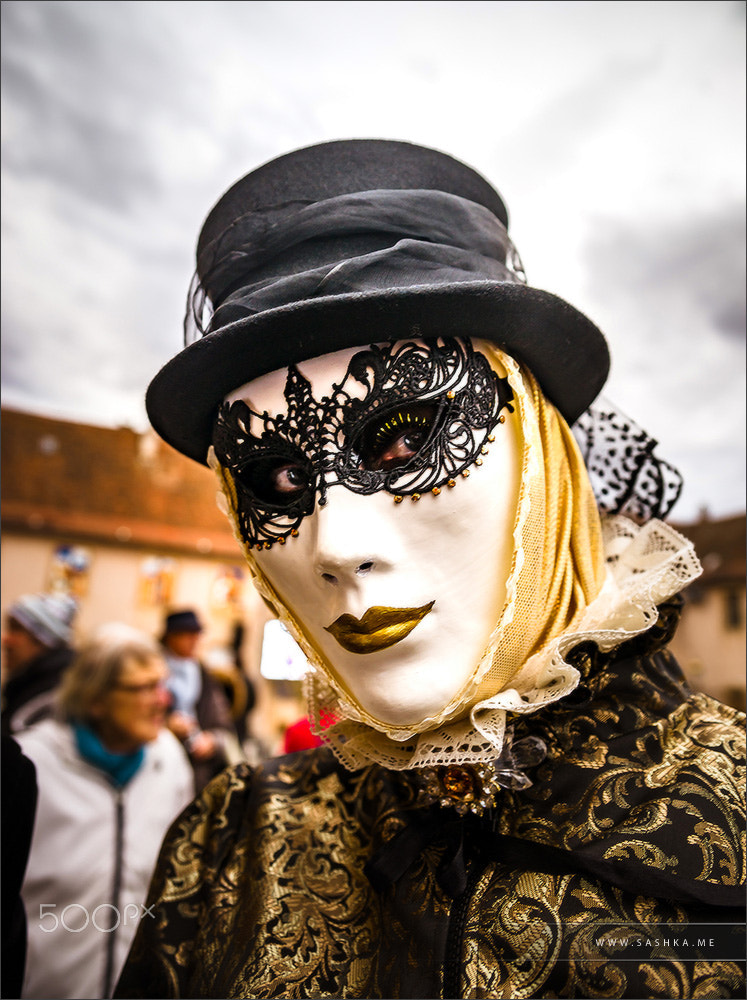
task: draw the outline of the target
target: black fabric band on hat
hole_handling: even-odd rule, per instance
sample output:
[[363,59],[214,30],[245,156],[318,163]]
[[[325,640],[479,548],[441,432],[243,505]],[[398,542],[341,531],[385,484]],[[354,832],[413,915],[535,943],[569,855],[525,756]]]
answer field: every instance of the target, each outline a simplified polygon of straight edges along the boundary
[[[293,203],[255,211],[239,218],[201,253],[196,279],[191,288],[185,325],[185,340],[189,343],[232,322],[272,308],[320,296],[480,280],[521,283],[526,281],[520,258],[502,222],[485,207],[455,195],[429,190],[375,190],[332,198],[310,204]],[[370,247],[350,256],[332,241],[361,236],[375,239]],[[283,266],[268,273],[264,266],[283,257]],[[313,252],[323,244],[326,258],[320,265]],[[393,245],[381,247],[381,238],[394,239]]]
[[504,265],[493,259],[441,244],[432,244],[408,239],[399,241],[394,247],[276,279],[269,279],[245,286],[228,297],[212,316],[211,329],[217,329],[235,321],[265,310],[323,295],[334,295],[394,288],[486,279],[501,281],[517,281]]

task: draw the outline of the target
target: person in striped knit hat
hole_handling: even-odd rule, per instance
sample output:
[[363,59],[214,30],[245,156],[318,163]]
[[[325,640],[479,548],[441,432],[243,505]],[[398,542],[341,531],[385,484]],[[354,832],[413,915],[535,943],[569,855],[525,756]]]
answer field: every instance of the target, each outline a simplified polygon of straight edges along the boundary
[[74,654],[72,646],[73,623],[77,608],[76,602],[68,595],[33,594],[21,596],[8,610],[2,640],[4,657],[3,681],[2,733],[7,735],[19,732],[51,714],[55,695],[63,673],[70,663]]

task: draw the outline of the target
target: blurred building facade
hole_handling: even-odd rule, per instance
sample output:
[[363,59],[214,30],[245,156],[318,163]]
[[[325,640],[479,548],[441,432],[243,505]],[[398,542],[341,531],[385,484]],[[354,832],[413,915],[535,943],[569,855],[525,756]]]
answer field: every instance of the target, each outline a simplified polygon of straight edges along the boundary
[[693,686],[740,710],[745,711],[745,652],[747,644],[747,597],[745,588],[747,540],[745,514],[712,520],[705,511],[697,522],[675,526],[693,542],[703,568],[703,574],[685,590],[683,615],[672,645],[672,650],[684,669]]
[[251,721],[252,729],[270,751],[280,744],[285,726],[301,713],[296,691],[264,681],[259,675],[263,628],[270,616],[251,583],[241,550],[216,502],[217,484],[213,472],[181,456],[151,431],[139,434],[127,428],[111,429],[48,418],[3,408],[1,421],[2,545],[0,552],[0,613],[24,592],[70,592],[79,603],[76,636],[106,621],[123,621],[159,638],[165,613],[175,608],[193,607],[206,626],[200,649],[201,658],[219,668],[230,657],[238,623],[245,625],[238,655],[257,692],[257,705]]
[[[239,544],[216,504],[217,485],[213,472],[179,455],[151,431],[139,434],[129,429],[108,429],[2,409],[2,548],[0,552],[0,610],[4,616],[9,605],[23,593],[58,590],[72,593],[79,600],[78,634],[106,621],[119,619],[158,637],[165,612],[185,605],[196,609],[207,626],[201,652],[208,662],[227,656],[237,622],[245,624],[241,661],[257,692],[257,704],[251,728],[271,752],[279,747],[285,727],[303,714],[298,681],[268,680],[260,676],[263,631],[270,615],[252,586]],[[694,524],[675,526],[693,541],[704,568],[703,575],[685,591],[685,609],[672,648],[694,686],[734,706],[744,708],[746,619],[745,574],[745,514],[723,519],[702,518]]]

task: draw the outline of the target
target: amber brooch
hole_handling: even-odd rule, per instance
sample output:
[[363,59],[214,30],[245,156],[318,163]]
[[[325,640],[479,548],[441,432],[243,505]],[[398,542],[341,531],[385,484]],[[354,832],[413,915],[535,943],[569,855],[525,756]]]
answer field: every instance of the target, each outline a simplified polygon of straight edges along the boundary
[[501,787],[496,771],[492,764],[482,764],[476,765],[464,764],[429,768],[425,768],[418,774],[422,783],[420,795],[424,805],[438,805],[454,808],[460,816],[470,812],[476,815],[481,815],[489,808],[495,804],[495,798]]
[[461,817],[470,813],[480,816],[495,805],[498,793],[503,789],[522,790],[531,786],[533,782],[526,773],[526,769],[536,767],[546,756],[546,746],[540,738],[530,736],[513,743],[513,733],[510,727],[506,733],[503,751],[499,757],[488,762],[453,764],[422,768],[416,777],[420,786],[419,799],[425,807],[435,805],[453,808]]

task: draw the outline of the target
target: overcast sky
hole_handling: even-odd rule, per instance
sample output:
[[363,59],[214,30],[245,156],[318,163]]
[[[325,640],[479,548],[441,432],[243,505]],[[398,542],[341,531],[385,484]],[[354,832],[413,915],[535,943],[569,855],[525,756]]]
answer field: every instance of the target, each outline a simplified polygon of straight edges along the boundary
[[606,333],[614,360],[606,395],[660,440],[659,453],[680,467],[687,482],[674,518],[694,519],[703,505],[718,516],[744,510],[745,401],[745,142],[744,3],[734,2],[437,3],[45,2],[2,2],[3,405],[101,425],[146,426],[142,395],[152,375],[181,347],[181,323],[197,234],[213,201],[237,178],[269,158],[303,145],[334,138],[381,137],[413,141],[445,150],[474,166],[494,183],[508,204],[513,235],[532,284],[557,293],[588,314]]

